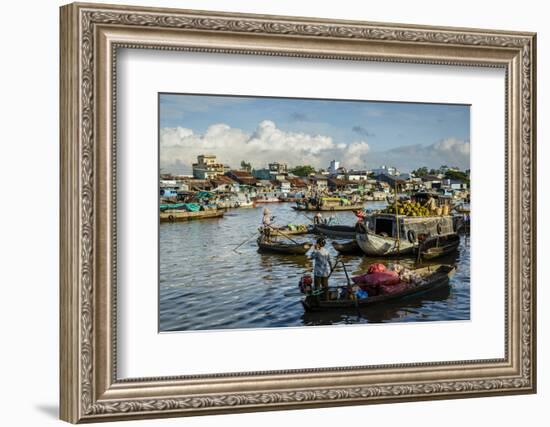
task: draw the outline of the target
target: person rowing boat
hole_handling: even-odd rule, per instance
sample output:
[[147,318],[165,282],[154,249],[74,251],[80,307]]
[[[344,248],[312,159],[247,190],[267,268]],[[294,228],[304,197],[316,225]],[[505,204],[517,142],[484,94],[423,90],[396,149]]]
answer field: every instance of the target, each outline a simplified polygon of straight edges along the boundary
[[332,270],[331,255],[325,247],[326,241],[323,237],[319,237],[317,240],[315,245],[309,256],[314,262],[314,289],[319,292],[322,291],[325,299],[328,289],[328,280]]
[[268,208],[264,208],[263,212],[262,221],[262,227],[260,228],[261,236],[261,240],[267,242],[271,242],[271,235],[272,223],[275,217],[271,216],[271,212]]

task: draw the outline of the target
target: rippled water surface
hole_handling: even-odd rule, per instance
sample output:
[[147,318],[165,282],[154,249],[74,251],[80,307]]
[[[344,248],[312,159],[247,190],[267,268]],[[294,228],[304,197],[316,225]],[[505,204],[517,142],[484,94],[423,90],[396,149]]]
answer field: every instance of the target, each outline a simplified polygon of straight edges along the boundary
[[[457,263],[457,272],[451,279],[451,287],[421,299],[347,312],[305,313],[300,301],[302,296],[298,290],[297,283],[304,272],[312,269],[312,262],[304,256],[292,256],[259,253],[254,236],[261,221],[262,208],[228,210],[224,218],[177,223],[160,224],[160,331],[242,328],[251,328],[384,322],[455,320],[470,319],[470,253],[468,240],[462,236],[458,254],[450,258],[435,260],[434,263]],[[277,224],[308,223],[308,219],[285,203],[269,205]],[[375,259],[356,255],[342,257],[352,274],[364,272]],[[352,224],[356,221],[352,212],[336,213],[339,223]],[[345,273],[339,268],[331,278],[331,284],[345,283]],[[298,241],[314,240],[315,235],[291,236]],[[400,263],[414,266],[415,259],[400,258]],[[366,208],[379,208],[379,204],[368,202]],[[337,255],[329,241],[326,246],[333,255]],[[249,236],[249,241],[234,251]]]

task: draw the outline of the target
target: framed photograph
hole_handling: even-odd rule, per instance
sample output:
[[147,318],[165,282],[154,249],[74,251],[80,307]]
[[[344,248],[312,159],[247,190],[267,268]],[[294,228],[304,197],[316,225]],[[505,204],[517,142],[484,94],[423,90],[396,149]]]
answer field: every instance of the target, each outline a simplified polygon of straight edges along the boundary
[[61,7],[61,279],[60,348],[61,418],[72,423],[193,415],[529,393],[536,392],[536,160],[535,130],[536,36],[529,33],[88,4],[73,4]]

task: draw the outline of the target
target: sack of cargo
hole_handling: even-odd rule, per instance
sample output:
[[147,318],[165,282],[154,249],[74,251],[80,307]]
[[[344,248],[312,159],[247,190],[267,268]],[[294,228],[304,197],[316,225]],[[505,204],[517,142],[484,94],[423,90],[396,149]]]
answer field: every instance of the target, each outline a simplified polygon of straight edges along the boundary
[[369,274],[374,273],[378,273],[385,272],[386,270],[386,268],[384,264],[378,263],[374,263],[370,265],[367,272]]
[[411,285],[407,283],[403,282],[399,282],[399,283],[391,285],[380,285],[379,288],[379,295],[392,295],[400,293],[406,291]]
[[362,284],[375,286],[386,285],[391,285],[399,283],[400,281],[399,275],[395,272],[391,271],[386,271],[384,272],[366,274],[359,276],[353,277],[352,281],[357,284]]

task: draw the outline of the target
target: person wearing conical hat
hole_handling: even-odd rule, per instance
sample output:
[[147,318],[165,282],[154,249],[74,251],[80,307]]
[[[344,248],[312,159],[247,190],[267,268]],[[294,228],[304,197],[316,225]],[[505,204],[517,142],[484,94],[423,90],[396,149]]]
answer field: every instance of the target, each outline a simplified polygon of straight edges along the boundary
[[273,218],[269,209],[267,207],[263,209],[262,226],[261,228],[262,232],[262,240],[269,242],[271,241],[271,225]]

